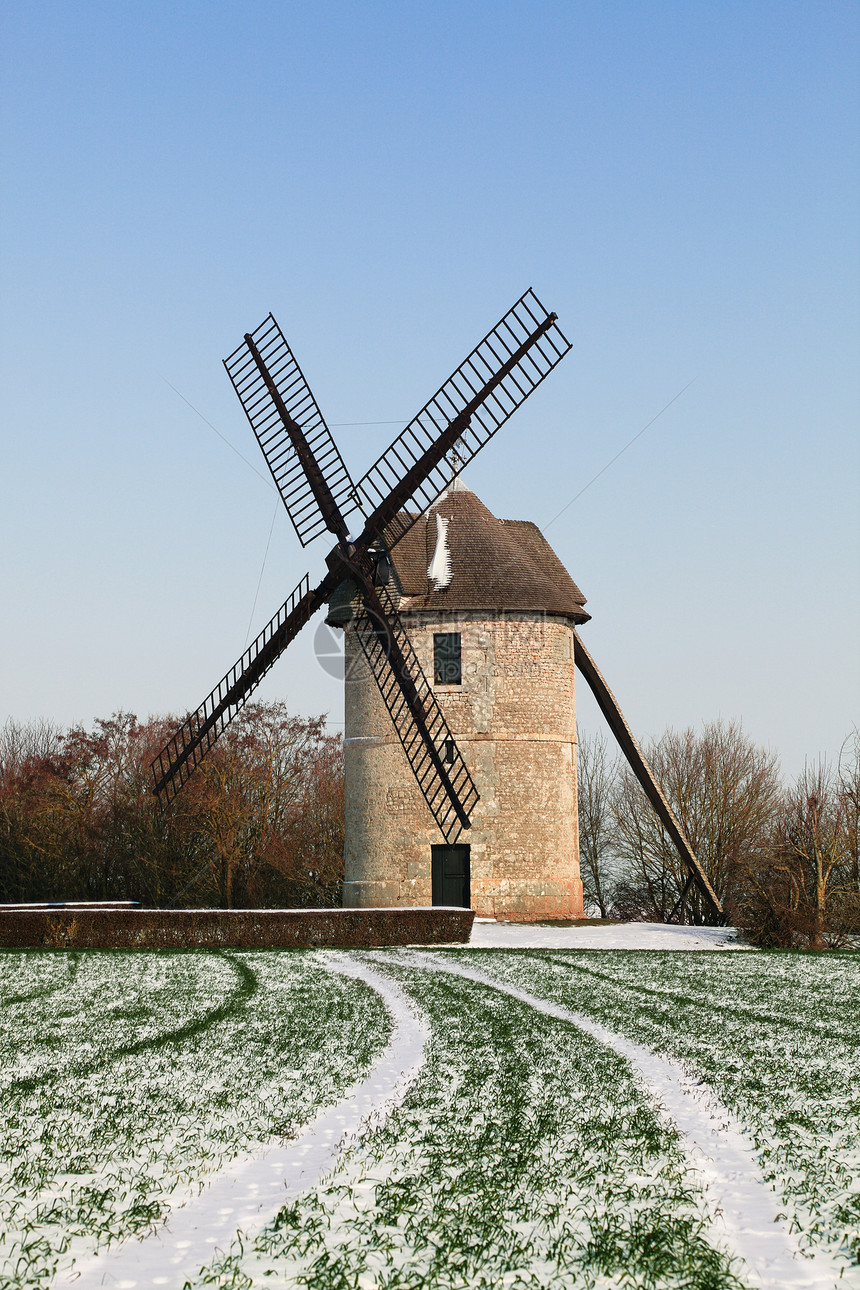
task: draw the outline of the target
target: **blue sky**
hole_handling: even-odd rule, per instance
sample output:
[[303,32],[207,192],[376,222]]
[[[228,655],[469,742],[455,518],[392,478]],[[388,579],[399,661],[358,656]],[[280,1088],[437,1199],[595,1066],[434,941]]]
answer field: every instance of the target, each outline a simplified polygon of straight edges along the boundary
[[[86,720],[122,708],[142,714],[194,707],[243,650],[277,498],[171,386],[261,470],[262,460],[220,362],[271,309],[283,327],[353,470],[360,475],[398,430],[405,422],[528,285],[558,316],[574,350],[468,470],[465,480],[496,514],[546,524],[690,381],[688,390],[545,531],[587,597],[593,620],[582,633],[640,737],[722,716],[779,751],[788,774],[819,753],[833,756],[860,715],[860,553],[858,415],[858,9],[848,4],[313,3],[53,4],[7,7],[3,40],[3,421],[0,718]],[[272,673],[261,693],[342,721],[340,689],[315,662],[311,627]],[[322,571],[326,539],[303,552],[284,514],[276,515],[251,629],[256,634],[306,570]],[[580,686],[582,724],[596,730],[600,719]]]

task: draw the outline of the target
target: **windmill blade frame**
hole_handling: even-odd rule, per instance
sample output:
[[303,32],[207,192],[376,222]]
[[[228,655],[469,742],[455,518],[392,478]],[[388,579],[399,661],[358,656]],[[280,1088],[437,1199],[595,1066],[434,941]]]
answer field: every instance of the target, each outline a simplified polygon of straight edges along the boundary
[[470,814],[480,797],[387,589],[374,587],[377,603],[362,590],[364,605],[353,618],[355,633],[424,799],[447,842],[455,843],[463,831],[471,827]]
[[382,537],[390,545],[397,541],[451,482],[444,458],[455,445],[463,467],[467,465],[573,347],[557,325],[557,315],[546,310],[530,288],[485,336],[355,486],[367,518],[364,538]]
[[[272,314],[223,362],[303,546],[328,528],[338,541],[328,558],[329,574],[312,593],[305,578],[242,658],[179,729],[152,764],[156,793],[162,802],[170,802],[297,632],[344,577],[357,582],[366,609],[356,622],[356,633],[421,791],[444,836],[450,841],[470,826],[469,813],[479,796],[386,588],[375,586],[373,546],[394,544],[418,517],[403,509],[411,500],[426,510],[449,483],[442,462],[456,443],[462,463],[469,462],[572,347],[531,289],[524,294],[468,356],[356,486],[352,480],[295,357]],[[356,510],[371,514],[356,542],[350,542],[345,517]]]
[[[356,488],[308,384],[276,320],[271,313],[253,333],[246,333],[244,341],[223,363],[255,435],[291,521],[303,547],[331,526],[331,511],[324,494],[327,490],[341,518],[361,508]],[[309,453],[296,440],[296,428]],[[319,480],[325,485],[320,496]]]
[[320,588],[311,591],[306,574],[281,607],[248,648],[193,714],[186,719],[151,764],[155,793],[163,807],[173,800],[183,785],[289,644],[324,602]]

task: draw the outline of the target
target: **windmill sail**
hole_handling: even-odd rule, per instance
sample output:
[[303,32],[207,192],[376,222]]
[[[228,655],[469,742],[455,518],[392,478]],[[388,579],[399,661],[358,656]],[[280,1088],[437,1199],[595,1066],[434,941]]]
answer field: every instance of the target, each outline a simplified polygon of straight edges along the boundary
[[482,340],[356,485],[368,518],[366,532],[383,535],[389,545],[397,541],[450,483],[450,472],[445,462],[446,452],[455,447],[462,466],[466,465],[535,389],[572,347],[556,324],[556,314],[549,314],[530,289]]
[[[571,348],[550,314],[529,290],[484,338],[356,486],[352,480],[290,347],[271,314],[224,362],[300,540],[304,546],[328,528],[338,543],[329,557],[329,573],[313,592],[305,579],[242,658],[182,726],[152,765],[156,791],[162,803],[170,802],[288,644],[344,577],[357,581],[365,608],[356,618],[356,632],[419,786],[445,838],[451,843],[467,828],[478,794],[386,589],[374,585],[372,547],[395,542],[415,522],[410,507],[424,511],[448,485],[445,455],[455,447],[462,465],[471,459]],[[367,517],[361,536],[350,542],[345,517],[358,509]],[[445,567],[442,537],[435,579],[440,586],[450,574]]]
[[[306,545],[332,525],[314,487],[313,474],[317,472],[341,517],[360,508],[355,487],[312,393],[274,317],[270,315],[223,363],[244,409],[302,545]],[[290,434],[289,420],[299,428],[310,451],[310,460],[302,460]],[[262,362],[263,371],[255,358],[249,339]]]
[[172,800],[229,723],[241,708],[283,651],[323,602],[317,590],[312,592],[306,575],[284,604],[242,656],[190,717],[184,722],[152,764],[154,790],[163,806]]
[[479,795],[391,599],[385,588],[376,588],[383,615],[360,609],[354,621],[356,634],[423,796],[447,842],[455,843],[463,829],[470,827],[470,817]]

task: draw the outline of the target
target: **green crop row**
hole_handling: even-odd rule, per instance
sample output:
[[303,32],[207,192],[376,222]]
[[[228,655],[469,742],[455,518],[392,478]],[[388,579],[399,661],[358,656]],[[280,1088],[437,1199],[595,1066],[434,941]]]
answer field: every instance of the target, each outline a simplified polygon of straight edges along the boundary
[[46,1287],[57,1268],[69,1266],[73,1258],[152,1227],[178,1199],[198,1192],[208,1175],[265,1142],[291,1136],[321,1105],[337,1101],[387,1042],[391,1023],[378,995],[363,985],[323,970],[310,953],[128,953],[109,951],[71,955],[60,952],[3,955],[15,978],[0,1007],[4,1128],[0,1153],[0,1288]]
[[638,1086],[626,1062],[575,1027],[547,1017],[499,993],[467,980],[396,967],[391,956],[376,956],[430,1017],[432,1037],[425,1069],[400,1109],[345,1156],[325,1182],[290,1205],[253,1241],[239,1241],[192,1284],[237,1288],[276,1285],[322,1290],[409,1290],[463,1287],[653,1287],[724,1290],[741,1285],[727,1256],[712,1243],[709,1217],[677,1137]]
[[[424,1069],[400,1108],[347,1150],[328,1178],[287,1207],[254,1239],[237,1240],[224,1258],[204,1269],[194,1286],[246,1287],[271,1284],[330,1290],[399,1290],[555,1286],[731,1290],[744,1274],[715,1240],[706,1206],[683,1145],[622,1058],[578,1029],[477,982],[405,966],[393,952],[370,956],[407,990],[430,1020],[431,1037]],[[0,1004],[0,1075],[5,1121],[0,1160],[0,1289],[41,1290],[77,1257],[150,1229],[172,1206],[202,1190],[208,1176],[267,1142],[290,1137],[321,1108],[340,1100],[389,1039],[392,1022],[379,997],[368,986],[329,972],[314,952],[54,952],[5,952]],[[860,1091],[858,1087],[860,960],[853,955],[818,955],[452,950],[433,953],[584,1013],[632,1039],[677,1058],[733,1111],[756,1145],[763,1170],[801,1242],[843,1261],[845,1286],[860,1285]]]
[[619,952],[466,952],[456,958],[544,997],[584,1013],[656,1051],[676,1057],[732,1110],[755,1144],[764,1175],[780,1199],[789,1227],[810,1251],[820,1248],[849,1265],[860,1266],[860,963],[857,954],[821,955]]

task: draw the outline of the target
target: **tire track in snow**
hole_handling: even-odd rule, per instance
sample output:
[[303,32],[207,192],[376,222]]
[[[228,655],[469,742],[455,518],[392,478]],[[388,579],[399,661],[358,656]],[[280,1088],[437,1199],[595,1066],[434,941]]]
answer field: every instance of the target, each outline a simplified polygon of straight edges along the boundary
[[370,1123],[382,1122],[402,1101],[424,1064],[429,1028],[423,1016],[399,986],[366,963],[343,955],[330,954],[320,960],[328,969],[362,981],[379,993],[396,1023],[389,1045],[373,1064],[367,1076],[338,1103],[320,1113],[295,1140],[240,1163],[235,1161],[196,1199],[171,1213],[163,1227],[141,1240],[131,1239],[121,1246],[80,1261],[53,1283],[72,1284],[79,1290],[98,1287],[116,1287],[124,1290],[160,1286],[177,1290],[220,1251],[226,1251],[237,1233],[252,1234],[263,1228],[285,1203],[317,1184],[356,1134]]
[[66,975],[62,980],[53,984],[49,984],[26,992],[8,996],[0,1000],[0,1008],[10,1008],[25,1003],[43,999],[74,984],[80,965],[80,951],[68,951]]
[[10,1081],[2,1090],[4,1096],[28,1093],[70,1074],[81,1080],[127,1057],[135,1056],[196,1037],[242,1011],[259,986],[256,975],[242,960],[224,951],[217,950],[209,953],[209,957],[226,960],[238,977],[238,985],[225,1001],[207,1012],[195,1017],[172,1029],[110,1049],[91,1060],[49,1069],[40,1074],[34,1074]]
[[649,1092],[688,1144],[688,1153],[702,1181],[717,1232],[745,1264],[755,1283],[764,1290],[833,1290],[840,1277],[840,1270],[825,1253],[810,1261],[802,1255],[792,1237],[779,1222],[777,1198],[762,1177],[753,1148],[737,1121],[712,1093],[694,1080],[680,1064],[628,1039],[583,1014],[558,1005],[476,969],[465,967],[429,954],[413,951],[390,956],[389,960],[404,966],[447,973],[470,980],[506,994],[544,1014],[573,1024],[623,1056],[641,1074]]

